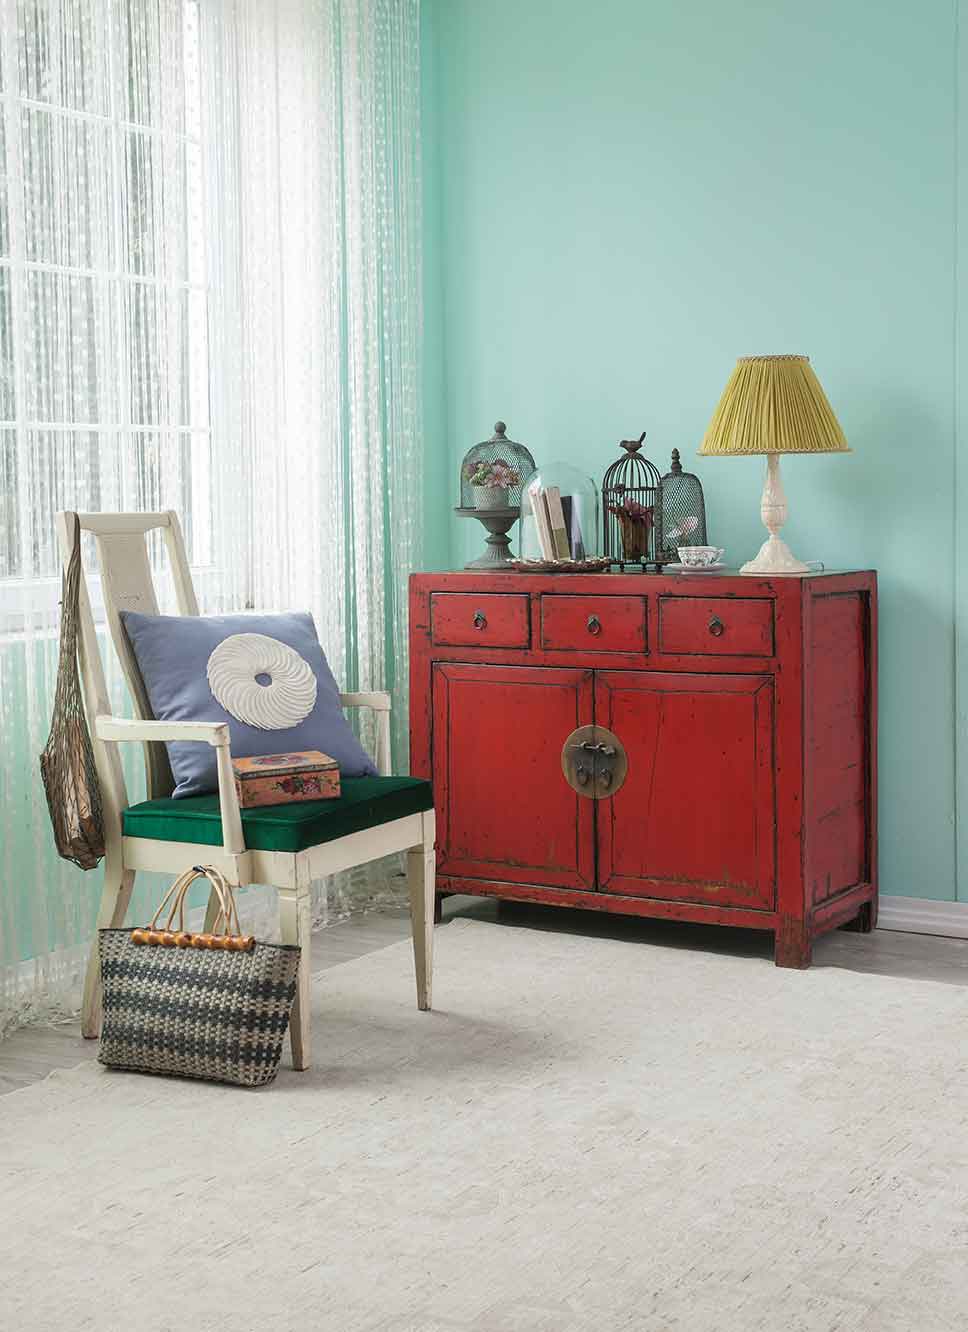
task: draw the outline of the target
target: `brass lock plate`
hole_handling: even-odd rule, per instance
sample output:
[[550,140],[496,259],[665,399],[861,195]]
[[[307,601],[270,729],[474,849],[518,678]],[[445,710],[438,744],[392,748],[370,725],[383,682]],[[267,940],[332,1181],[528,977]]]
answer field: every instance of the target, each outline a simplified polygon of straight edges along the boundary
[[611,797],[621,788],[627,776],[628,762],[626,751],[616,735],[603,726],[592,724],[577,728],[565,740],[561,754],[562,769],[567,782],[578,795],[595,800]]

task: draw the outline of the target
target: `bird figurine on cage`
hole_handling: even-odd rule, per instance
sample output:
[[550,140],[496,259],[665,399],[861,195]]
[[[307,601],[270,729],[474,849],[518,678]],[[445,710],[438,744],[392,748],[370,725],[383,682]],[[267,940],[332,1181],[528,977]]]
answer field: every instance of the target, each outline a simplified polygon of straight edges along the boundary
[[603,480],[602,493],[604,525],[604,553],[613,563],[623,567],[627,564],[639,565],[644,569],[660,566],[660,553],[663,549],[662,530],[662,481],[657,468],[640,451],[647,435],[643,430],[639,439],[623,440],[621,444],[626,454],[609,467]]

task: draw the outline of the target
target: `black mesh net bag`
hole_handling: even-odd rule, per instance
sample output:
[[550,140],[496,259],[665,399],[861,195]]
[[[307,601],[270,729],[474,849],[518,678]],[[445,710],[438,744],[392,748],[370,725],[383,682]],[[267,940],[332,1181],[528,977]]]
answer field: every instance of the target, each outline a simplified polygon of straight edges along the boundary
[[40,756],[40,766],[57,849],[60,856],[86,870],[95,868],[105,853],[102,809],[93,748],[85,715],[78,668],[77,648],[81,567],[80,524],[76,514],[73,549],[63,581],[59,654],[51,729],[44,749]]

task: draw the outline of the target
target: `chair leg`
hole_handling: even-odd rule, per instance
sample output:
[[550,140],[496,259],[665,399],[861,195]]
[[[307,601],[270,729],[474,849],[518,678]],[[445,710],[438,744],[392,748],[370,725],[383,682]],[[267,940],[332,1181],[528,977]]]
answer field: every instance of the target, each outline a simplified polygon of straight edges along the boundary
[[[135,876],[134,871],[106,865],[104,882],[96,929],[120,927],[124,922],[131,896]],[[95,933],[85,974],[82,1004],[81,1025],[82,1035],[88,1039],[96,1039],[100,1033],[102,1013],[102,996],[97,932]]]
[[421,846],[409,849],[407,863],[417,994],[417,1006],[420,1011],[430,1011],[432,998],[433,940],[435,907],[436,865],[433,823],[432,818],[425,823],[424,841]]
[[290,1020],[290,1040],[293,1068],[301,1072],[309,1068],[311,1056],[310,984],[311,976],[311,901],[308,891],[292,893],[280,893],[280,910],[282,943],[297,945],[301,951],[295,997]]

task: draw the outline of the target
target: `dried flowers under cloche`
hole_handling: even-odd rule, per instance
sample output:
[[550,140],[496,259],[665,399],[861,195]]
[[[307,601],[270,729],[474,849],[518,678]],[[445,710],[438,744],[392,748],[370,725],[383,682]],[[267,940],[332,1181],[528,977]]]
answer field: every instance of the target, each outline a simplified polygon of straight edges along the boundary
[[519,487],[521,478],[519,471],[501,458],[491,462],[481,459],[465,466],[465,473],[470,485],[475,507],[479,509],[505,508],[510,506],[510,492],[512,488]]

